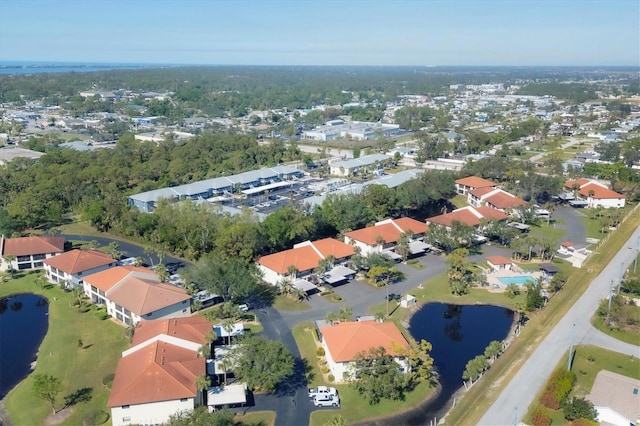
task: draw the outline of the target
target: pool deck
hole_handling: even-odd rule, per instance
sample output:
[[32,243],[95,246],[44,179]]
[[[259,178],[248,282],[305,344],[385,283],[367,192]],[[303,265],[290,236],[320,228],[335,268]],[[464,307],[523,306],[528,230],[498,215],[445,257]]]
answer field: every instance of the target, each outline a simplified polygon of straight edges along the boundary
[[[486,280],[488,284],[487,290],[491,292],[504,292],[509,285],[500,282],[498,278],[531,276],[537,281],[542,276],[542,272],[539,271],[523,270],[516,266],[511,270],[500,270],[496,272],[490,271],[485,271]],[[521,286],[523,284],[516,284]]]

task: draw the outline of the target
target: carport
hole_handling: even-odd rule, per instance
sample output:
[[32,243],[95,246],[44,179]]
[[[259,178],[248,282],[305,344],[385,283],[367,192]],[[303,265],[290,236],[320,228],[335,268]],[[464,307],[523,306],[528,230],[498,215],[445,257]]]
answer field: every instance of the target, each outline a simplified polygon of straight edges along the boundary
[[335,266],[322,277],[323,281],[329,284],[333,284],[350,279],[356,274],[356,271],[352,270],[351,269],[341,265]]
[[411,255],[423,254],[425,252],[429,249],[429,245],[423,242],[424,241],[415,240],[417,241],[413,241],[409,242],[409,250]]
[[247,394],[246,396],[247,387],[245,383],[235,385],[228,385],[212,387],[209,388],[207,394],[207,404],[210,413],[220,408],[239,405],[244,406],[247,401]]
[[307,279],[298,278],[293,282],[293,286],[296,288],[305,292],[309,292],[317,289],[317,287],[312,283],[306,280]]

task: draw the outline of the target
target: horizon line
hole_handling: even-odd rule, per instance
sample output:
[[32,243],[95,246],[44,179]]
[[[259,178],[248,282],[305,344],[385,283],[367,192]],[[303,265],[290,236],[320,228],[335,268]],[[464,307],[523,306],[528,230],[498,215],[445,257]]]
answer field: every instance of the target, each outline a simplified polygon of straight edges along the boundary
[[204,67],[208,66],[215,67],[233,66],[242,67],[258,67],[262,66],[269,67],[373,67],[403,67],[426,68],[459,67],[477,67],[496,68],[505,67],[528,68],[534,67],[557,68],[572,68],[615,67],[636,68],[640,71],[640,65],[616,64],[604,64],[582,65],[566,64],[562,65],[534,64],[525,65],[507,64],[492,65],[484,64],[439,64],[435,65],[431,64],[411,64],[393,65],[387,64],[383,65],[379,64],[297,64],[293,63],[289,64],[262,64],[258,63],[254,64],[214,63],[182,63],[148,62],[108,61],[109,62],[83,61],[23,60],[0,59],[0,66],[12,65],[15,66],[34,64],[35,65],[96,65],[150,66],[199,67]]

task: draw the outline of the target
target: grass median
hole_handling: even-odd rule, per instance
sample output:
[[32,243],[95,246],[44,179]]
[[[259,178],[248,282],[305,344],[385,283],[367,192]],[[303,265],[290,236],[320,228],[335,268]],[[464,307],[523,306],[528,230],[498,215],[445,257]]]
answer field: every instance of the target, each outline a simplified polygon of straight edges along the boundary
[[446,418],[446,424],[477,424],[489,407],[535,349],[579,298],[591,282],[611,260],[627,241],[640,224],[640,211],[637,211],[619,227],[615,234],[616,238],[610,238],[599,247],[598,251],[593,254],[586,265],[572,273],[562,291],[548,303],[544,310],[532,315],[530,320],[519,336],[502,356],[493,364],[491,369],[483,376],[480,386],[474,386],[459,402]]
[[[13,294],[30,293],[41,295],[49,300],[49,321],[47,333],[41,344],[34,373],[52,375],[61,379],[63,389],[58,396],[56,408],[60,408],[64,397],[82,388],[91,388],[91,400],[71,406],[71,414],[60,424],[67,425],[91,424],[97,413],[108,413],[106,405],[110,389],[103,383],[103,379],[114,372],[122,351],[128,347],[129,343],[123,327],[109,320],[100,320],[92,309],[82,314],[73,306],[74,296],[55,286],[50,286],[40,289],[34,283],[36,277],[43,272],[25,273],[21,278],[14,279],[0,285],[0,298]],[[37,397],[33,391],[33,375],[30,375],[13,389],[5,398],[5,405],[13,424],[18,425],[45,424],[45,420],[51,413],[51,407],[47,402]],[[78,346],[79,339],[83,341],[83,347]]]

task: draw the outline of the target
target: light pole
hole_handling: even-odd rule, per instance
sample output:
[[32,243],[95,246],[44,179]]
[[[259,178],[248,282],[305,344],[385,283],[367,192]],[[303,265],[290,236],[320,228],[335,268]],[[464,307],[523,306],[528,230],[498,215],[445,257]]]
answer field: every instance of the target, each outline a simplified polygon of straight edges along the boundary
[[624,277],[624,262],[621,262],[620,269],[620,273],[618,285],[617,294],[619,294],[621,289],[621,284]]
[[385,278],[386,296],[386,316],[388,319],[389,315],[389,289],[388,284],[389,282],[388,277],[386,280]]
[[608,306],[606,318],[606,325],[609,326],[610,318],[610,311],[612,299],[613,285],[613,280],[611,280],[610,285],[610,289],[608,299]]
[[575,334],[575,322],[572,326],[572,334],[570,348],[568,359],[568,361],[567,370],[570,371],[572,362],[573,350]]
[[636,255],[634,261],[634,275],[636,272],[637,265],[638,261],[638,258],[640,254],[640,235],[638,235],[636,245]]

